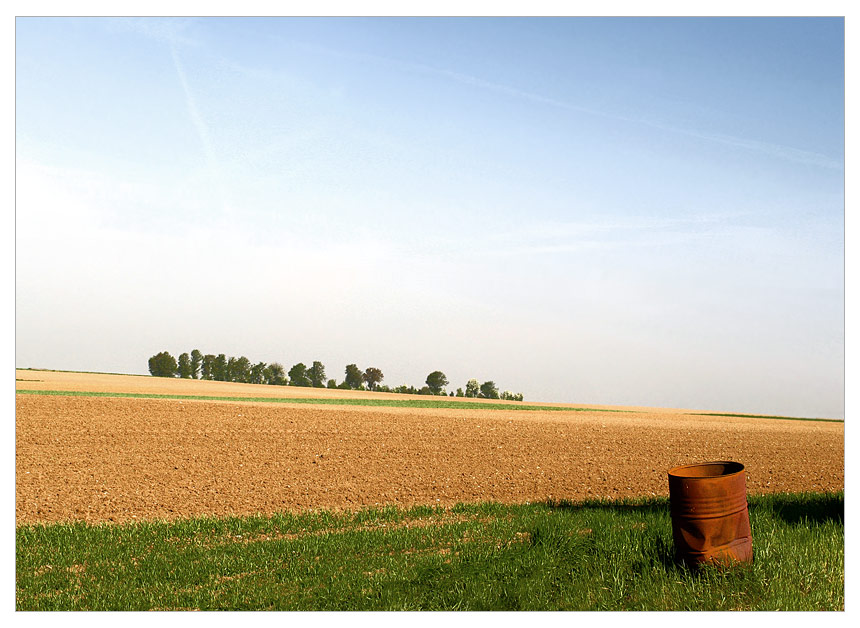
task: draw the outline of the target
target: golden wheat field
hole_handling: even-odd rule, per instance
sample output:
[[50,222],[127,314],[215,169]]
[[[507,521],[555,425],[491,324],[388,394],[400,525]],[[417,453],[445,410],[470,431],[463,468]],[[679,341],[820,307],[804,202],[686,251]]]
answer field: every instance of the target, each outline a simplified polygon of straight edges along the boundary
[[[164,519],[206,514],[219,516],[315,509],[353,509],[381,505],[450,504],[481,501],[517,502],[668,495],[666,471],[675,465],[713,460],[737,460],[746,466],[749,493],[840,490],[844,488],[844,423],[693,415],[691,410],[594,406],[574,412],[516,410],[518,402],[506,402],[512,409],[488,409],[477,399],[466,410],[278,403],[17,394],[16,399],[16,523],[80,520],[88,522]],[[423,399],[406,395],[129,376],[23,370],[16,371],[16,389],[237,397]]]

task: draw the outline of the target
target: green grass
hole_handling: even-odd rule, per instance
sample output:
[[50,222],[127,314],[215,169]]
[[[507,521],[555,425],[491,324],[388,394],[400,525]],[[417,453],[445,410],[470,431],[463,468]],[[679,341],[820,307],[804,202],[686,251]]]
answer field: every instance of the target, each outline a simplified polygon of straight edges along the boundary
[[348,513],[316,512],[222,519],[208,518],[116,525],[52,524],[16,528],[16,609],[21,610],[535,610],[844,610],[844,550],[843,493],[752,496],[750,510],[755,558],[752,566],[725,571],[691,572],[673,562],[671,524],[667,499],[546,503],[506,506],[492,503],[444,508],[381,509]]
[[494,410],[521,411],[525,410],[589,412],[636,412],[620,410],[600,410],[591,408],[527,405],[520,403],[481,403],[451,400],[447,397],[435,397],[424,400],[410,399],[344,398],[286,398],[264,397],[239,397],[142,393],[99,392],[42,390],[17,390],[16,394],[26,394],[68,396],[113,397],[215,401],[284,403],[397,407]]

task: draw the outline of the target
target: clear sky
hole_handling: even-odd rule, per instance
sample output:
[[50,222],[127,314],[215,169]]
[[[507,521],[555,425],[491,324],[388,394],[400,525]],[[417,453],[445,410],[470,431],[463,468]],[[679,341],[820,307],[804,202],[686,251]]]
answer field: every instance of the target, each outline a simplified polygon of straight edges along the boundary
[[386,385],[421,385],[432,370],[445,371],[452,391],[473,377],[540,401],[658,406],[844,418],[844,21],[839,18],[342,19],[338,18],[144,19],[22,18],[16,19],[16,366],[146,374],[148,357],[162,350],[246,355],[252,362],[324,362],[328,376],[342,381],[346,363],[382,368]]

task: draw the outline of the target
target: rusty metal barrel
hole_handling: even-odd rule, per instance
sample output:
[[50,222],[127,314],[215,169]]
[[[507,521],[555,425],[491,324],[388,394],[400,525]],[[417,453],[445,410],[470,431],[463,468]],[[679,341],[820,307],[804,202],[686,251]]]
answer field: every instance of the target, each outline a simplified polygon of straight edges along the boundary
[[670,495],[670,505],[676,557],[680,562],[695,568],[703,564],[726,565],[734,562],[745,563],[751,562],[753,557],[751,529],[749,519],[744,466],[738,462],[719,461],[674,467],[668,471]]

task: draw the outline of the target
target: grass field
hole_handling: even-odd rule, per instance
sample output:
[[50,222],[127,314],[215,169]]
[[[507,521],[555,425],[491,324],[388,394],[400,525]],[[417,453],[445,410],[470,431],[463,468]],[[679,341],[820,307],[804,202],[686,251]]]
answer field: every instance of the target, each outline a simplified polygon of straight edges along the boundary
[[606,610],[844,610],[844,538],[842,493],[752,496],[750,510],[755,560],[751,567],[696,573],[674,564],[668,502],[664,499],[502,505],[489,503],[440,508],[383,509],[341,514],[327,511],[238,518],[202,518],[117,525],[56,524],[19,526],[16,533],[16,609],[24,610]]

